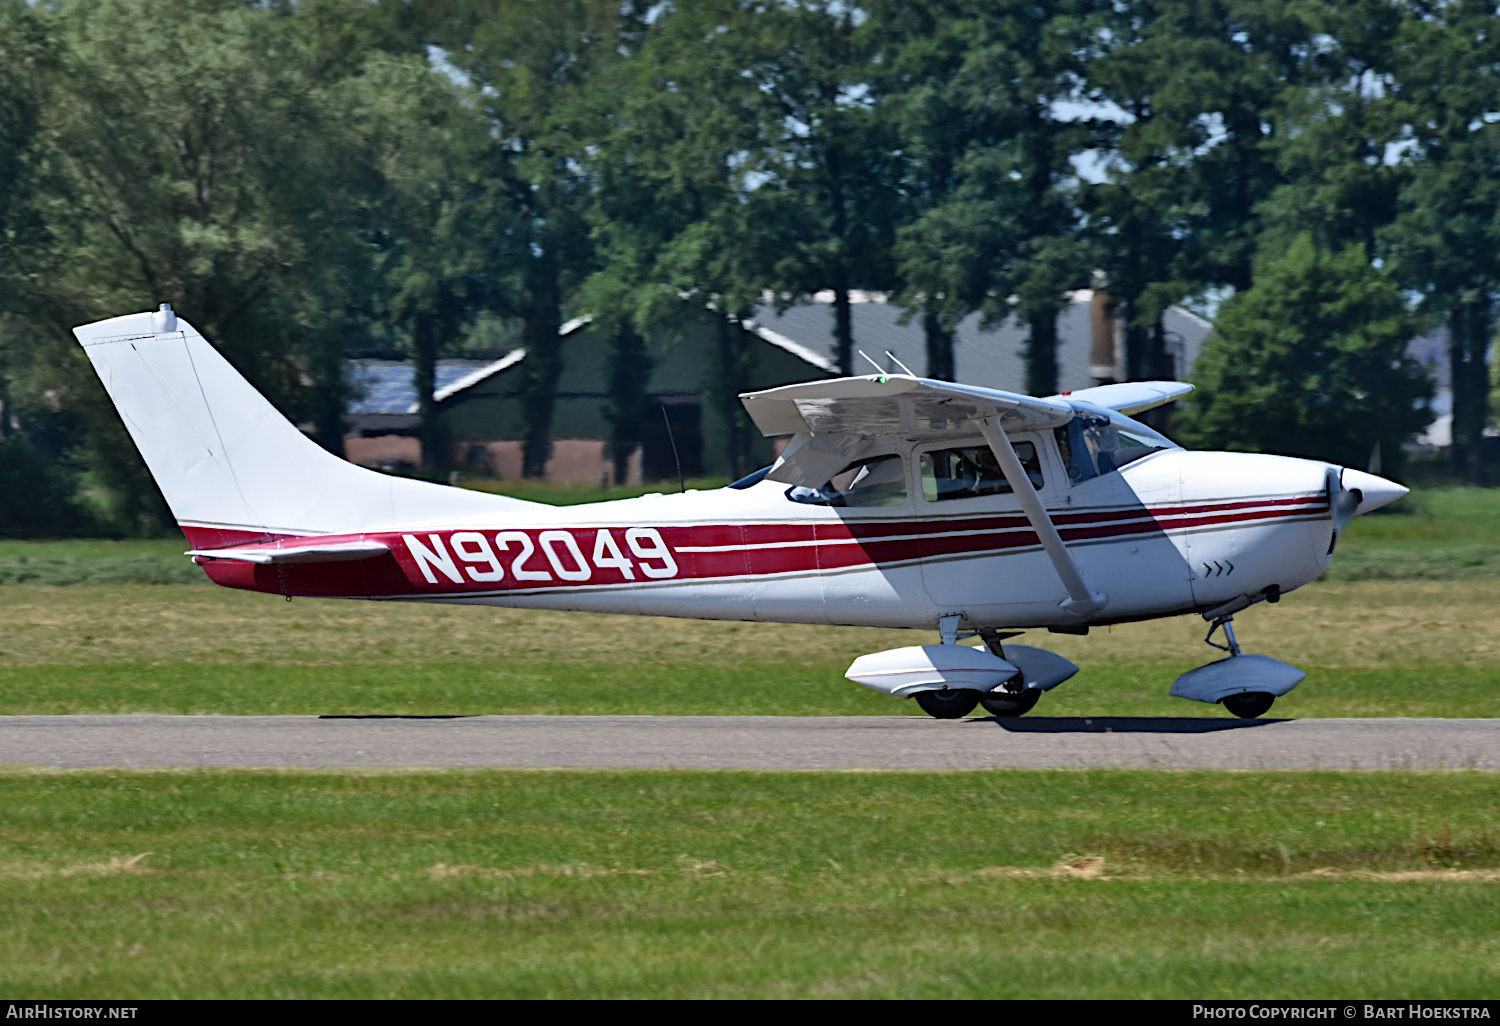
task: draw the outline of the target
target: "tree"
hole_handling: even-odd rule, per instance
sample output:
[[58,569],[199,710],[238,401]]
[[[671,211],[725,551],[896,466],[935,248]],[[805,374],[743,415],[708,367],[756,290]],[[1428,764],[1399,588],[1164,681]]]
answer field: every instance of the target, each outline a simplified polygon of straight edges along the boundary
[[878,4],[873,11],[870,32],[880,42],[874,76],[881,114],[896,126],[902,158],[903,190],[916,213],[898,229],[895,251],[907,315],[921,317],[927,343],[929,376],[952,378],[954,369],[953,336],[958,325],[971,311],[982,310],[986,327],[1017,313],[1028,325],[1027,381],[1033,392],[1056,392],[1056,321],[1063,291],[1087,282],[1090,262],[1078,239],[1076,206],[1063,184],[1072,173],[1068,158],[1083,138],[1080,127],[1059,122],[1052,111],[1073,68],[1073,25],[1052,5],[968,3],[963,0],[935,0],[919,4]]
[[431,41],[442,48],[447,61],[476,87],[475,104],[489,123],[496,168],[510,209],[506,231],[493,233],[492,262],[511,268],[512,290],[494,295],[497,312],[520,320],[527,357],[521,366],[521,402],[525,424],[523,473],[530,478],[545,475],[557,382],[563,366],[562,310],[596,265],[588,215],[593,201],[588,150],[598,132],[590,96],[639,36],[645,17],[632,2],[623,5],[602,0],[560,0],[541,4],[522,0],[433,0],[420,6]]
[[[23,297],[29,292],[24,274],[33,249],[44,242],[45,230],[38,203],[42,122],[56,70],[57,49],[43,17],[23,0],[0,0],[0,311],[14,312],[24,307]],[[7,406],[4,421],[13,413]],[[8,429],[0,422],[0,434]],[[0,401],[5,401],[5,393],[0,390]]]
[[1482,436],[1489,417],[1489,348],[1494,335],[1494,295],[1500,287],[1500,124],[1493,123],[1495,100],[1500,83],[1500,39],[1495,39],[1493,8],[1469,0],[1423,7],[1426,17],[1408,19],[1401,28],[1390,106],[1407,145],[1395,218],[1378,233],[1401,281],[1424,294],[1428,310],[1447,321],[1453,406],[1452,454],[1455,470],[1469,483],[1483,484]]
[[1305,232],[1282,254],[1257,265],[1255,287],[1226,301],[1198,361],[1199,388],[1177,426],[1185,442],[1207,448],[1258,451],[1326,460],[1347,466],[1363,467],[1378,442],[1389,470],[1399,460],[1403,443],[1432,419],[1423,404],[1432,388],[1421,367],[1404,354],[1406,345],[1422,324],[1410,310],[1397,283],[1371,266],[1361,245],[1331,253],[1321,248]]
[[0,537],[39,538],[65,538],[98,533],[98,526],[92,514],[77,498],[76,484],[71,475],[41,453],[24,436],[13,434],[0,440]]
[[463,327],[474,319],[479,309],[507,291],[513,268],[494,261],[494,245],[514,223],[485,121],[475,113],[463,88],[430,67],[424,58],[376,54],[368,60],[362,74],[348,78],[334,94],[342,118],[346,165],[368,176],[362,184],[365,203],[357,227],[373,254],[379,315],[406,335],[413,364],[422,464],[427,471],[439,470],[450,464],[448,440],[443,437],[434,398],[437,360],[460,340]]
[[172,302],[297,423],[313,421],[315,434],[330,446],[340,445],[343,387],[341,363],[349,260],[347,191],[335,165],[338,120],[327,107],[327,87],[357,70],[368,48],[392,44],[384,13],[354,0],[313,0],[289,8],[212,0],[73,0],[44,16],[59,51],[47,103],[41,154],[43,181],[34,208],[46,227],[46,247],[28,256],[28,335],[7,348],[25,367],[32,392],[80,416],[90,463],[117,500],[117,514],[126,530],[169,524],[159,495],[67,329],[75,323]]
[[687,307],[707,310],[716,322],[712,350],[702,355],[712,369],[707,399],[723,424],[726,462],[736,477],[748,470],[750,426],[737,396],[743,389],[752,343],[737,326],[778,278],[777,261],[796,245],[799,208],[784,179],[771,177],[764,170],[776,160],[764,128],[766,95],[747,68],[746,7],[733,0],[673,9],[656,21],[638,53],[595,96],[614,99],[603,122],[609,127],[592,162],[598,185],[592,217],[602,265],[585,288],[590,310],[600,317],[628,322],[643,335],[656,327],[668,335]]
[[783,4],[748,3],[729,26],[730,44],[736,47],[740,73],[756,86],[758,143],[754,151],[761,203],[790,233],[788,251],[776,262],[773,289],[785,304],[793,297],[826,290],[832,292],[836,361],[844,375],[855,373],[855,345],[850,294],[855,289],[879,289],[894,283],[891,247],[899,203],[895,134],[879,112],[870,79],[872,50],[868,28],[860,25],[861,10],[843,0],[796,0]]

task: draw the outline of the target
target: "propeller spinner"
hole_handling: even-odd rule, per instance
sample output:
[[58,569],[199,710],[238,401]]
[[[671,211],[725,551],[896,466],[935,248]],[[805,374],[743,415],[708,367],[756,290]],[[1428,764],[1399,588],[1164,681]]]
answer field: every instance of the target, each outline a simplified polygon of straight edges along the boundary
[[1373,474],[1352,469],[1329,466],[1327,474],[1326,489],[1333,518],[1334,532],[1329,549],[1331,553],[1345,527],[1353,517],[1384,506],[1407,494],[1409,489],[1394,482]]

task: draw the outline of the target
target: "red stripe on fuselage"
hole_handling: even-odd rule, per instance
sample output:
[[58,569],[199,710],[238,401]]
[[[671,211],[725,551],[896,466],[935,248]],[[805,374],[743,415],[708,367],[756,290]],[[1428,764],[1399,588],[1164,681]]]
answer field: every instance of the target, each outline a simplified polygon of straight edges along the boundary
[[[502,551],[494,543],[497,530],[481,531],[506,571],[500,580],[473,580],[470,571],[492,572],[493,563],[465,561],[452,544],[456,529],[409,532],[421,545],[438,554],[463,578],[455,583],[447,571],[427,560],[428,581],[401,532],[331,537],[328,541],[375,538],[389,545],[392,553],[350,562],[271,566],[229,561],[206,561],[204,567],[211,579],[226,586],[288,595],[385,597],[573,588],[793,574],[913,562],[917,560],[1022,550],[1040,545],[1024,515],[1008,515],[942,519],[728,525],[661,526],[655,529],[675,561],[678,572],[669,577],[646,575],[641,565],[664,570],[661,558],[642,559],[628,545],[627,527],[516,528],[531,540],[534,552],[518,568],[548,574],[548,580],[516,580],[518,547]],[[1084,542],[1327,515],[1326,498],[1319,496],[1159,507],[1056,512],[1052,515],[1065,542]],[[587,579],[561,579],[538,538],[545,531],[566,531],[572,535],[589,566]],[[229,529],[184,526],[184,531],[194,548],[252,545],[277,540],[273,536]],[[629,577],[619,567],[593,565],[598,531],[609,531],[616,549],[632,563]],[[562,571],[578,572],[570,557],[560,554]]]

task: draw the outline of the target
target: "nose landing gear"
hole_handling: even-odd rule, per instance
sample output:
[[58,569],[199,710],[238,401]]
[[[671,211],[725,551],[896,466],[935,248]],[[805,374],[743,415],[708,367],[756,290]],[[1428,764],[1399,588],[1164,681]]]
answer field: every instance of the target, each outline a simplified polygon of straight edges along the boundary
[[[1222,704],[1227,711],[1240,718],[1257,718],[1269,711],[1276,698],[1288,692],[1304,679],[1305,674],[1296,668],[1267,656],[1242,654],[1232,626],[1232,613],[1215,617],[1204,640],[1210,646],[1229,653],[1229,657],[1188,672],[1179,677],[1171,689],[1171,695],[1212,704]],[[1222,628],[1227,644],[1215,643],[1212,638]]]
[[[1223,696],[1219,703],[1228,711],[1241,718],[1257,718],[1265,714],[1273,706],[1276,695],[1265,692],[1248,691]],[[1241,657],[1241,651],[1234,632],[1231,615],[1214,621],[1205,639],[1205,643],[1222,651],[1230,652],[1231,658]],[[1228,643],[1222,646],[1210,640],[1221,627]]]

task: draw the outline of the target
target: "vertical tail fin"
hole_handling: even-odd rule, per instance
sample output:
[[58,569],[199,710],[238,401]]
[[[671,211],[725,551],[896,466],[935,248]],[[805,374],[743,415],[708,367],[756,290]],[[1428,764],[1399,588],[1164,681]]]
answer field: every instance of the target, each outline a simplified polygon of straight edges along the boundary
[[381,474],[349,464],[309,440],[242,377],[196,330],[163,307],[162,311],[122,316],[73,329],[180,525],[224,532],[224,541],[236,540],[244,533],[291,535],[347,534],[477,516],[535,505],[518,500]]

